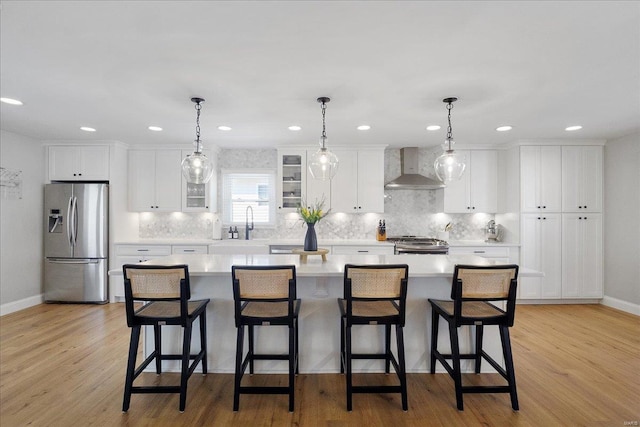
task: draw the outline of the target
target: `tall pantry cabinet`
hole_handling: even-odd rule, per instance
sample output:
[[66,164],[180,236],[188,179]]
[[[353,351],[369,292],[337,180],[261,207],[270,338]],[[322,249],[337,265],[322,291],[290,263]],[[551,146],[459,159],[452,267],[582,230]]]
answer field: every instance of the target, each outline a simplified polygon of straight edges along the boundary
[[544,278],[522,278],[520,282],[519,299],[584,299],[603,298],[602,210],[603,150],[601,142],[594,145],[529,145],[519,147],[520,173],[520,224],[521,266],[544,272]]

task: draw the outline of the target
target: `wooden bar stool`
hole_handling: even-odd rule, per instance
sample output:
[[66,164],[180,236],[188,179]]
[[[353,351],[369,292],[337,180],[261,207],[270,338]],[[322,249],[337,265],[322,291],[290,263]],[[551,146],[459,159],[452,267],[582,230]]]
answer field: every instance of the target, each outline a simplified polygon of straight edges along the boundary
[[[294,378],[298,371],[298,318],[301,302],[296,297],[296,274],[294,265],[284,265],[282,266],[232,266],[232,274],[235,311],[235,321],[237,329],[237,345],[233,410],[238,411],[240,394],[289,394],[289,411],[294,412]],[[289,360],[289,386],[242,386],[241,381],[248,364],[250,370],[250,374],[254,374],[254,360]],[[288,354],[260,354],[254,352],[254,326],[272,326],[274,325],[287,326],[289,331],[288,346]],[[243,350],[245,325],[248,327],[248,352],[245,358]]]
[[[429,299],[432,310],[432,327],[430,369],[431,374],[435,373],[436,360],[440,361],[454,381],[456,395],[457,409],[463,410],[463,393],[509,393],[513,410],[519,410],[514,368],[508,327],[513,326],[515,306],[518,265],[481,266],[455,265],[451,295],[452,301]],[[488,386],[462,386],[461,359],[470,359],[475,361],[475,373],[479,374],[483,357],[507,381],[507,385]],[[505,369],[482,349],[482,340],[485,325],[497,325],[499,328],[505,365]],[[475,353],[460,354],[458,335],[458,328],[464,325],[475,325],[476,329]],[[437,350],[439,316],[448,322],[451,345],[451,354],[442,354]],[[500,309],[490,302],[506,301],[506,309]],[[447,363],[447,359],[451,359],[452,364]]]
[[[341,316],[341,373],[346,373],[346,386],[347,410],[352,411],[352,393],[401,393],[402,409],[408,411],[407,389],[403,331],[405,321],[408,274],[408,264],[390,265],[358,265],[346,264],[344,275],[344,299],[338,299]],[[385,361],[385,373],[390,373],[390,365],[394,366],[400,385],[353,386],[352,377],[352,359],[380,359]],[[352,325],[385,325],[385,347],[383,353],[352,353]],[[397,349],[397,360],[391,351],[391,325],[395,325]]]
[[[203,375],[207,373],[206,332],[206,309],[209,299],[190,301],[190,285],[187,265],[161,266],[128,265],[123,265],[126,315],[128,326],[132,328],[124,391],[123,412],[128,412],[132,393],[180,393],[179,407],[180,413],[185,410],[186,403],[187,383],[197,364],[201,362]],[[161,374],[163,360],[181,360],[180,386],[133,386],[134,381],[155,358],[156,374]],[[161,348],[161,325],[177,325],[183,328],[182,354],[163,354]],[[136,368],[136,360],[141,329],[145,325],[154,327],[155,350]],[[192,330],[192,323],[199,318],[201,350],[195,355],[190,354]],[[136,309],[134,302],[144,302],[145,304]]]

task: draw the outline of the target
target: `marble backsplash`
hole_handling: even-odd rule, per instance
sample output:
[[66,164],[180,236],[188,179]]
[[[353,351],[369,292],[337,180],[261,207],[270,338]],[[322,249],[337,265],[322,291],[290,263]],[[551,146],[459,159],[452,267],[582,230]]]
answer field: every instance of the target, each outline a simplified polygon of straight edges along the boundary
[[[385,214],[358,214],[332,213],[317,224],[316,229],[319,239],[375,239],[378,222],[384,218],[387,229],[387,236],[412,235],[435,237],[438,231],[443,231],[447,223],[451,222],[450,240],[484,240],[484,226],[488,221],[495,218],[493,214],[443,214],[443,190],[393,190],[385,192]],[[214,228],[221,226],[218,214],[204,213],[141,213],[139,219],[139,238],[174,238],[193,239],[214,238]],[[220,168],[246,168],[250,167],[269,168],[276,168],[277,160],[276,150],[221,150],[218,163]],[[257,228],[251,233],[254,238],[303,239],[306,231],[304,225],[295,213],[277,213],[276,226],[271,228]],[[400,149],[386,149],[385,154],[385,183],[400,175]],[[433,177],[433,162],[440,153],[440,147],[419,148],[419,162],[422,174]],[[242,239],[244,236],[244,227],[238,227]],[[222,238],[226,238],[226,230],[222,230]]]

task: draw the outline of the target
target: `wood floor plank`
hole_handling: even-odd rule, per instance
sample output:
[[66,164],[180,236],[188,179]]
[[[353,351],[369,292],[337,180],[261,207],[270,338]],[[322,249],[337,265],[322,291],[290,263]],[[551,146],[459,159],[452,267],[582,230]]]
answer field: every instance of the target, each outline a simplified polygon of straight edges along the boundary
[[[240,426],[394,426],[553,426],[558,425],[619,426],[640,421],[640,317],[597,305],[521,305],[516,309],[516,323],[511,332],[520,406],[520,412],[511,411],[508,394],[465,395],[465,412],[457,411],[452,381],[446,374],[408,374],[409,412],[402,412],[399,394],[354,394],[353,413],[346,412],[344,377],[338,374],[301,375],[296,378],[296,407],[293,413],[288,412],[287,395],[242,395],[239,412],[232,412],[233,376],[229,374],[201,374],[196,371],[189,382],[186,412],[178,413],[178,395],[133,395],[129,413],[121,413],[123,387],[129,336],[122,304],[94,305],[52,305],[32,307],[0,318],[0,425],[5,426]],[[285,384],[286,375],[255,375],[246,379],[251,383]],[[359,383],[396,383],[395,375],[358,375]],[[169,383],[177,380],[177,375],[144,373],[142,381]],[[496,381],[496,377],[470,375],[465,380],[486,383]]]

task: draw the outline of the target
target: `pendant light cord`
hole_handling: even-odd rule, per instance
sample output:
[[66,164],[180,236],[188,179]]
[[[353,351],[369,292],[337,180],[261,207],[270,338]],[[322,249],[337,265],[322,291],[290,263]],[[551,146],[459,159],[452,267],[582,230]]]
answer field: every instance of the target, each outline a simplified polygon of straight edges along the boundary
[[196,102],[195,108],[197,112],[196,127],[196,148],[195,152],[199,153],[201,152],[200,131],[200,114],[202,106],[201,106],[200,102]]
[[326,133],[326,117],[325,119],[326,113],[326,104],[324,101],[321,103],[322,115],[322,133],[321,137],[322,143],[322,148],[325,149],[325,142],[327,138]]
[[448,122],[447,135],[448,147],[448,151],[451,151],[452,132],[451,119],[451,110],[453,106],[452,102],[450,101],[447,106],[448,114]]

